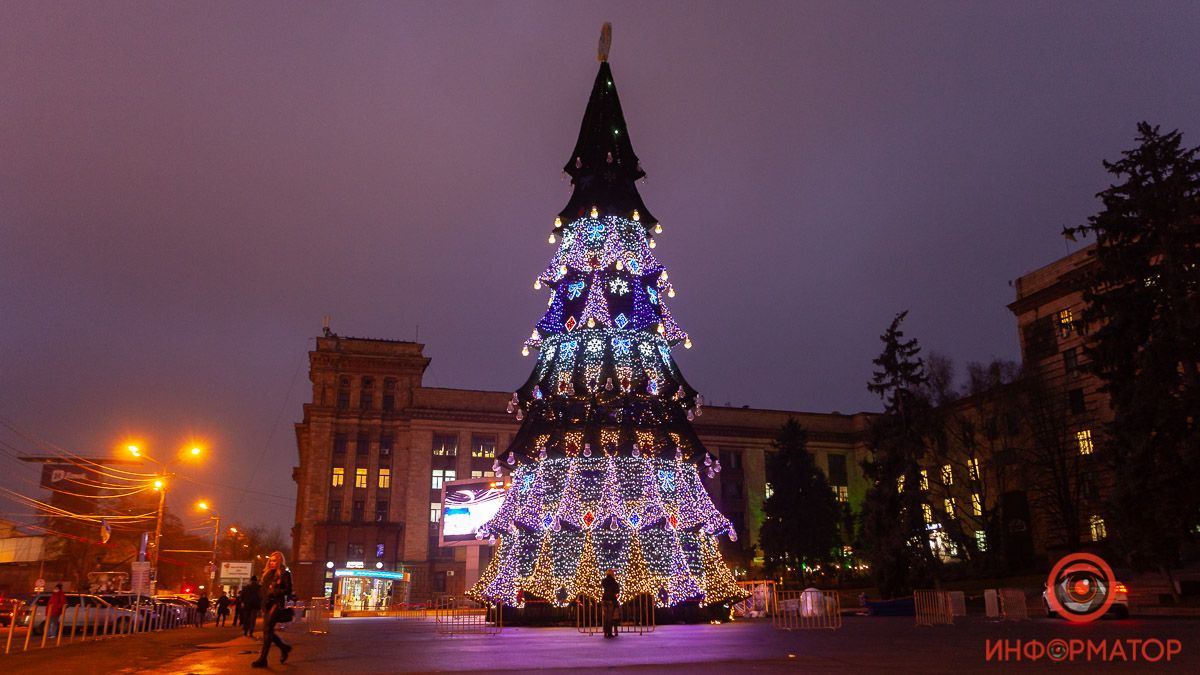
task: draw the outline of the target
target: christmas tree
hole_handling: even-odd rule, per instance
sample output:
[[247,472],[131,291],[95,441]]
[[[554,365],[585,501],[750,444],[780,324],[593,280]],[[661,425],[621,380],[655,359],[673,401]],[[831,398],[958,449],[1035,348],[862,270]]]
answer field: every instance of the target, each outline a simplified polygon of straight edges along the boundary
[[689,422],[701,412],[702,399],[684,378],[671,355],[672,346],[692,344],[667,310],[666,301],[676,295],[666,270],[651,252],[662,227],[643,204],[635,183],[645,175],[632,148],[602,38],[601,61],[574,150],[565,168],[573,184],[572,197],[555,219],[550,241],[560,246],[533,286],[549,289],[548,309],[523,347],[541,352],[529,380],[515,392],[508,408],[522,424],[511,445],[500,453],[493,467],[497,477],[510,470],[513,482],[497,515],[478,530],[476,537],[498,539],[495,555],[470,593],[477,598],[519,607],[529,594],[562,606],[581,596],[599,598],[601,577],[608,568],[616,571],[624,599],[649,593],[661,607],[691,600],[712,604],[745,597],[720,555],[717,536],[737,538],[731,523],[714,506],[701,481],[700,470],[711,477],[721,466],[705,449]]

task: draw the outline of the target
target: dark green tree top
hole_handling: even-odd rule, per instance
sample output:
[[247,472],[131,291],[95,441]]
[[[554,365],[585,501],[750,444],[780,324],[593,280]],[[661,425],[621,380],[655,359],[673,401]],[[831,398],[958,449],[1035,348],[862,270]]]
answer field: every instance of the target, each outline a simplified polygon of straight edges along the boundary
[[[773,444],[774,452],[767,454],[766,477],[774,492],[764,503],[765,520],[760,533],[760,541],[768,569],[777,574],[799,578],[802,565],[814,566],[829,562],[839,542],[840,508],[826,477],[807,449],[807,433],[795,419],[788,419]],[[792,567],[792,573],[787,573],[786,567]]]

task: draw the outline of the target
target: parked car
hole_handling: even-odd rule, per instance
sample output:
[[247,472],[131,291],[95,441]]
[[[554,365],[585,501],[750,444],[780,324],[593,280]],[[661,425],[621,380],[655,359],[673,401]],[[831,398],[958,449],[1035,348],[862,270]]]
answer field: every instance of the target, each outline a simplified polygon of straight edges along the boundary
[[[87,594],[66,594],[67,602],[61,622],[62,630],[68,630],[74,625],[77,631],[104,630],[106,625],[110,631],[120,632],[128,629],[133,619],[133,610],[115,607],[97,595]],[[19,618],[17,625],[31,627],[34,633],[40,636],[46,624],[49,593],[42,593],[35,596]]]
[[[1104,616],[1111,616],[1120,619],[1124,619],[1130,616],[1127,588],[1125,584],[1118,580],[1113,580],[1112,587],[1113,602]],[[1051,607],[1047,596],[1051,591],[1044,582],[1042,594],[1042,604],[1046,616],[1052,618],[1060,616]]]
[[164,620],[168,625],[176,625],[187,622],[191,616],[191,612],[195,609],[195,603],[180,596],[155,596],[154,600],[158,603],[159,611],[163,614]]
[[110,593],[100,595],[106,602],[116,607],[138,611],[138,627],[155,625],[159,618],[161,605],[152,598],[148,596],[131,593]]
[[5,596],[0,603],[0,627],[8,627],[12,620],[13,614],[13,602],[18,601],[17,610],[18,614],[27,606],[32,599],[33,595],[22,595],[18,596]]

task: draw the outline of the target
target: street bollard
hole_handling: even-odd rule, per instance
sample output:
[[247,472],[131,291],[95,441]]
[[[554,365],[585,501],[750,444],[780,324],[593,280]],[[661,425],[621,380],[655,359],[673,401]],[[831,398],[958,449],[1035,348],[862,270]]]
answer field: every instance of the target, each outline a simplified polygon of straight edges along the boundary
[[[40,648],[45,649],[48,635],[49,617],[49,603],[47,600],[46,617],[42,626],[42,638],[40,644]],[[33,629],[33,622],[36,615],[36,607],[31,615],[29,632],[32,633]],[[62,622],[60,617],[60,625],[58,629],[58,633],[61,634],[62,630],[61,622]]]
[[111,608],[107,611],[105,611],[105,618],[102,633],[99,635],[106,638],[109,637],[109,624],[111,612]]
[[[80,595],[79,602],[76,606],[72,618],[71,634],[70,643],[73,644],[76,640],[77,629],[79,613],[82,605],[82,598]],[[60,635],[61,633],[61,627],[60,629]]]
[[21,603],[17,600],[12,600],[12,611],[10,616],[9,629],[6,643],[5,654],[7,655],[10,651],[17,620],[18,609]]
[[[30,616],[29,625],[23,647],[23,651],[27,651],[29,647],[30,639],[33,633],[34,621],[36,617],[36,605],[32,605],[30,611]],[[43,634],[48,628],[48,606],[47,609],[47,617],[46,621],[43,625]]]

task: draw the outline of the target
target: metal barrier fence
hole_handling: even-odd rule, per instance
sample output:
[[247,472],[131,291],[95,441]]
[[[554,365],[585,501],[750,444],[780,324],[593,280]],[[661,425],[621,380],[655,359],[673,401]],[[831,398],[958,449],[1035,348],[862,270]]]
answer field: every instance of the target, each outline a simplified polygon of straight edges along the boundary
[[330,608],[328,597],[315,597],[310,599],[305,608],[304,615],[304,619],[308,632],[314,634],[325,634],[329,632]]
[[[157,602],[142,603],[140,598],[129,608],[99,605],[87,602],[82,594],[72,594],[76,599],[76,604],[65,607],[59,617],[47,617],[48,607],[28,606],[16,599],[6,608],[9,620],[4,641],[4,655],[14,651],[14,638],[20,621],[28,614],[27,625],[22,628],[24,636],[20,643],[20,651],[62,646],[64,635],[69,635],[67,642],[107,639],[196,625],[198,616],[196,608]],[[56,619],[53,634],[51,636],[51,619]],[[39,609],[43,609],[39,622]]]
[[835,591],[825,591],[816,589],[796,590],[781,590],[776,588],[773,595],[772,626],[778,630],[838,629],[842,627],[842,620],[839,594]]
[[[642,635],[653,632],[656,628],[655,601],[651,596],[643,594],[630,599],[626,602],[617,604],[613,609],[614,629],[617,634],[635,634]],[[581,596],[576,599],[576,627],[578,632],[588,635],[603,633],[604,611],[603,603],[587,596]]]
[[999,588],[1000,614],[1002,619],[1009,620],[1029,620],[1028,607],[1024,590],[1017,588]]
[[775,582],[771,580],[755,580],[751,581],[738,581],[737,585],[750,594],[747,598],[733,605],[732,609],[734,618],[755,618],[768,616],[771,612],[773,607],[772,603],[775,591]]
[[916,590],[913,597],[915,611],[916,625],[920,626],[947,625],[953,625],[954,612],[953,603],[950,592],[933,590]]
[[437,599],[433,610],[436,634],[440,636],[481,635],[494,636],[499,634],[503,627],[502,605],[484,604],[464,596],[446,596]]

